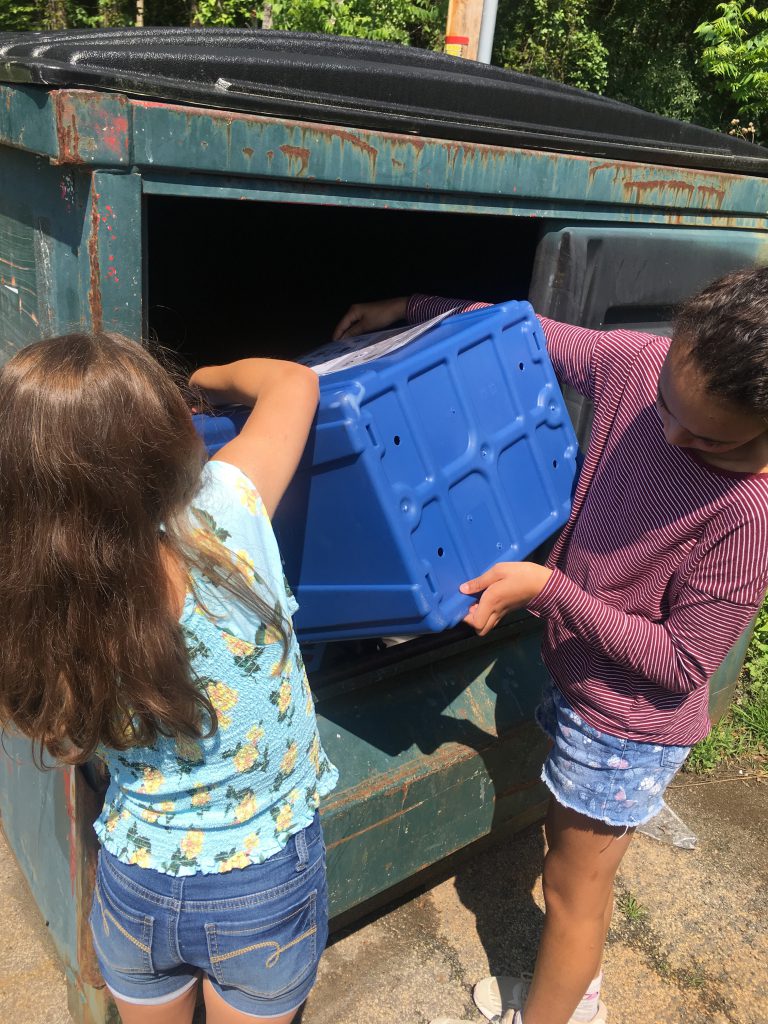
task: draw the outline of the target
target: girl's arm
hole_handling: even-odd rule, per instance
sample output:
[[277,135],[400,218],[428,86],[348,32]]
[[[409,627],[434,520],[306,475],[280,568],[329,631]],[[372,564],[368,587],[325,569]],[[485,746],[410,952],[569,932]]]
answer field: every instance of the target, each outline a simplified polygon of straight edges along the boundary
[[[616,333],[602,332],[560,323],[544,317],[538,317],[545,335],[547,350],[558,378],[594,401],[599,385],[601,364],[609,365],[616,360],[625,361],[633,347],[626,338],[618,339]],[[489,302],[440,297],[417,293],[410,296],[353,305],[338,324],[333,335],[334,340],[352,337],[372,331],[385,329],[398,320],[405,320],[416,325],[448,311],[465,312],[489,307]]]
[[238,436],[221,448],[214,458],[235,465],[253,481],[259,492],[269,516],[273,515],[298,466],[317,408],[319,393],[319,380],[313,370],[295,363],[272,359],[250,358],[224,365],[200,368],[191,376],[190,383],[204,391],[213,405],[234,403],[252,406],[252,411]]
[[498,564],[482,576],[461,586],[462,593],[482,595],[464,620],[483,636],[509,611],[521,607],[556,624],[562,633],[578,637],[611,661],[675,693],[687,693],[707,683],[750,622],[762,602],[768,578],[765,553],[753,558],[756,526],[746,522],[715,537],[702,539],[694,568],[682,579],[673,579],[669,589],[669,611],[660,622],[615,608],[587,592],[561,571],[528,562]]

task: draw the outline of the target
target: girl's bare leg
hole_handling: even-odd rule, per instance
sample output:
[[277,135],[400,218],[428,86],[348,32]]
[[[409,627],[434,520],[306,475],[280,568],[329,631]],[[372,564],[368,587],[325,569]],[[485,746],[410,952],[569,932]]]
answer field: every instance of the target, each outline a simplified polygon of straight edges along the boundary
[[612,910],[614,877],[634,831],[609,826],[564,807],[552,799],[545,827],[548,849],[544,864],[543,881],[546,915],[533,979],[523,1012],[524,1024],[566,1024],[599,969]]
[[155,1006],[151,1006],[128,1003],[115,997],[115,1002],[119,1011],[122,1024],[191,1024],[194,1015],[198,986],[197,982],[176,999],[170,1002]]
[[206,1011],[206,1024],[290,1024],[297,1012],[296,1010],[279,1017],[262,1018],[240,1012],[227,1004],[218,994],[206,977],[203,982],[203,987]]

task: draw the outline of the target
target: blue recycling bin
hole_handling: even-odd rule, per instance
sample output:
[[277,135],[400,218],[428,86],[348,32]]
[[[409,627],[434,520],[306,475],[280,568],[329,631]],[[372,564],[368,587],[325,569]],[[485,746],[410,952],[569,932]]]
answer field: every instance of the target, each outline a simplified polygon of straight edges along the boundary
[[[275,526],[288,578],[301,605],[294,624],[302,642],[384,635],[409,635],[441,631],[460,622],[472,601],[457,591],[460,583],[502,560],[523,560],[567,521],[576,469],[577,443],[548,355],[540,326],[528,302],[509,302],[448,318],[411,343],[373,361],[321,376],[319,411],[302,464],[276,516]],[[230,408],[219,415],[197,415],[194,420],[212,455],[241,428],[248,411]]]

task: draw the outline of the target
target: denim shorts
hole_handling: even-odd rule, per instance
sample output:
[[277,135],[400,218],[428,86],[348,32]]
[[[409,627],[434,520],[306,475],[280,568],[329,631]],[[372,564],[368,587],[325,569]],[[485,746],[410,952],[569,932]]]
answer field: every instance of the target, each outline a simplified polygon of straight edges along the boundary
[[584,721],[569,705],[553,683],[546,688],[536,714],[537,722],[554,743],[542,769],[541,778],[557,801],[565,807],[612,826],[627,828],[639,826],[653,817],[662,809],[664,791],[683,764],[691,748],[687,746],[668,746],[625,739],[601,732]]
[[184,993],[204,972],[219,995],[236,1010],[259,1017],[281,1016],[303,1004],[313,986],[328,932],[325,848],[318,814],[311,825],[290,838],[285,848],[262,863],[224,873],[178,877],[121,862],[102,848],[100,854],[90,921],[96,954],[105,982],[114,995],[131,1003],[162,1004]]

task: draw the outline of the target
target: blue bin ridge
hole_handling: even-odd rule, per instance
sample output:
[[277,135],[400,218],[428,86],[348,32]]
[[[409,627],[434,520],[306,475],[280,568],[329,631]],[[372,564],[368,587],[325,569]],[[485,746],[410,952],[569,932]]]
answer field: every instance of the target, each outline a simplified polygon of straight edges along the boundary
[[[474,600],[459,593],[458,585],[501,561],[523,560],[564,524],[570,513],[578,446],[535,314],[527,302],[510,302],[450,317],[410,344],[376,360],[321,377],[318,414],[302,463],[277,513],[274,525],[288,577],[301,606],[294,620],[299,638],[306,642],[384,635],[405,635],[441,631],[459,623]],[[243,408],[228,408],[215,415],[195,415],[194,422],[212,455],[239,431],[248,413]]]

